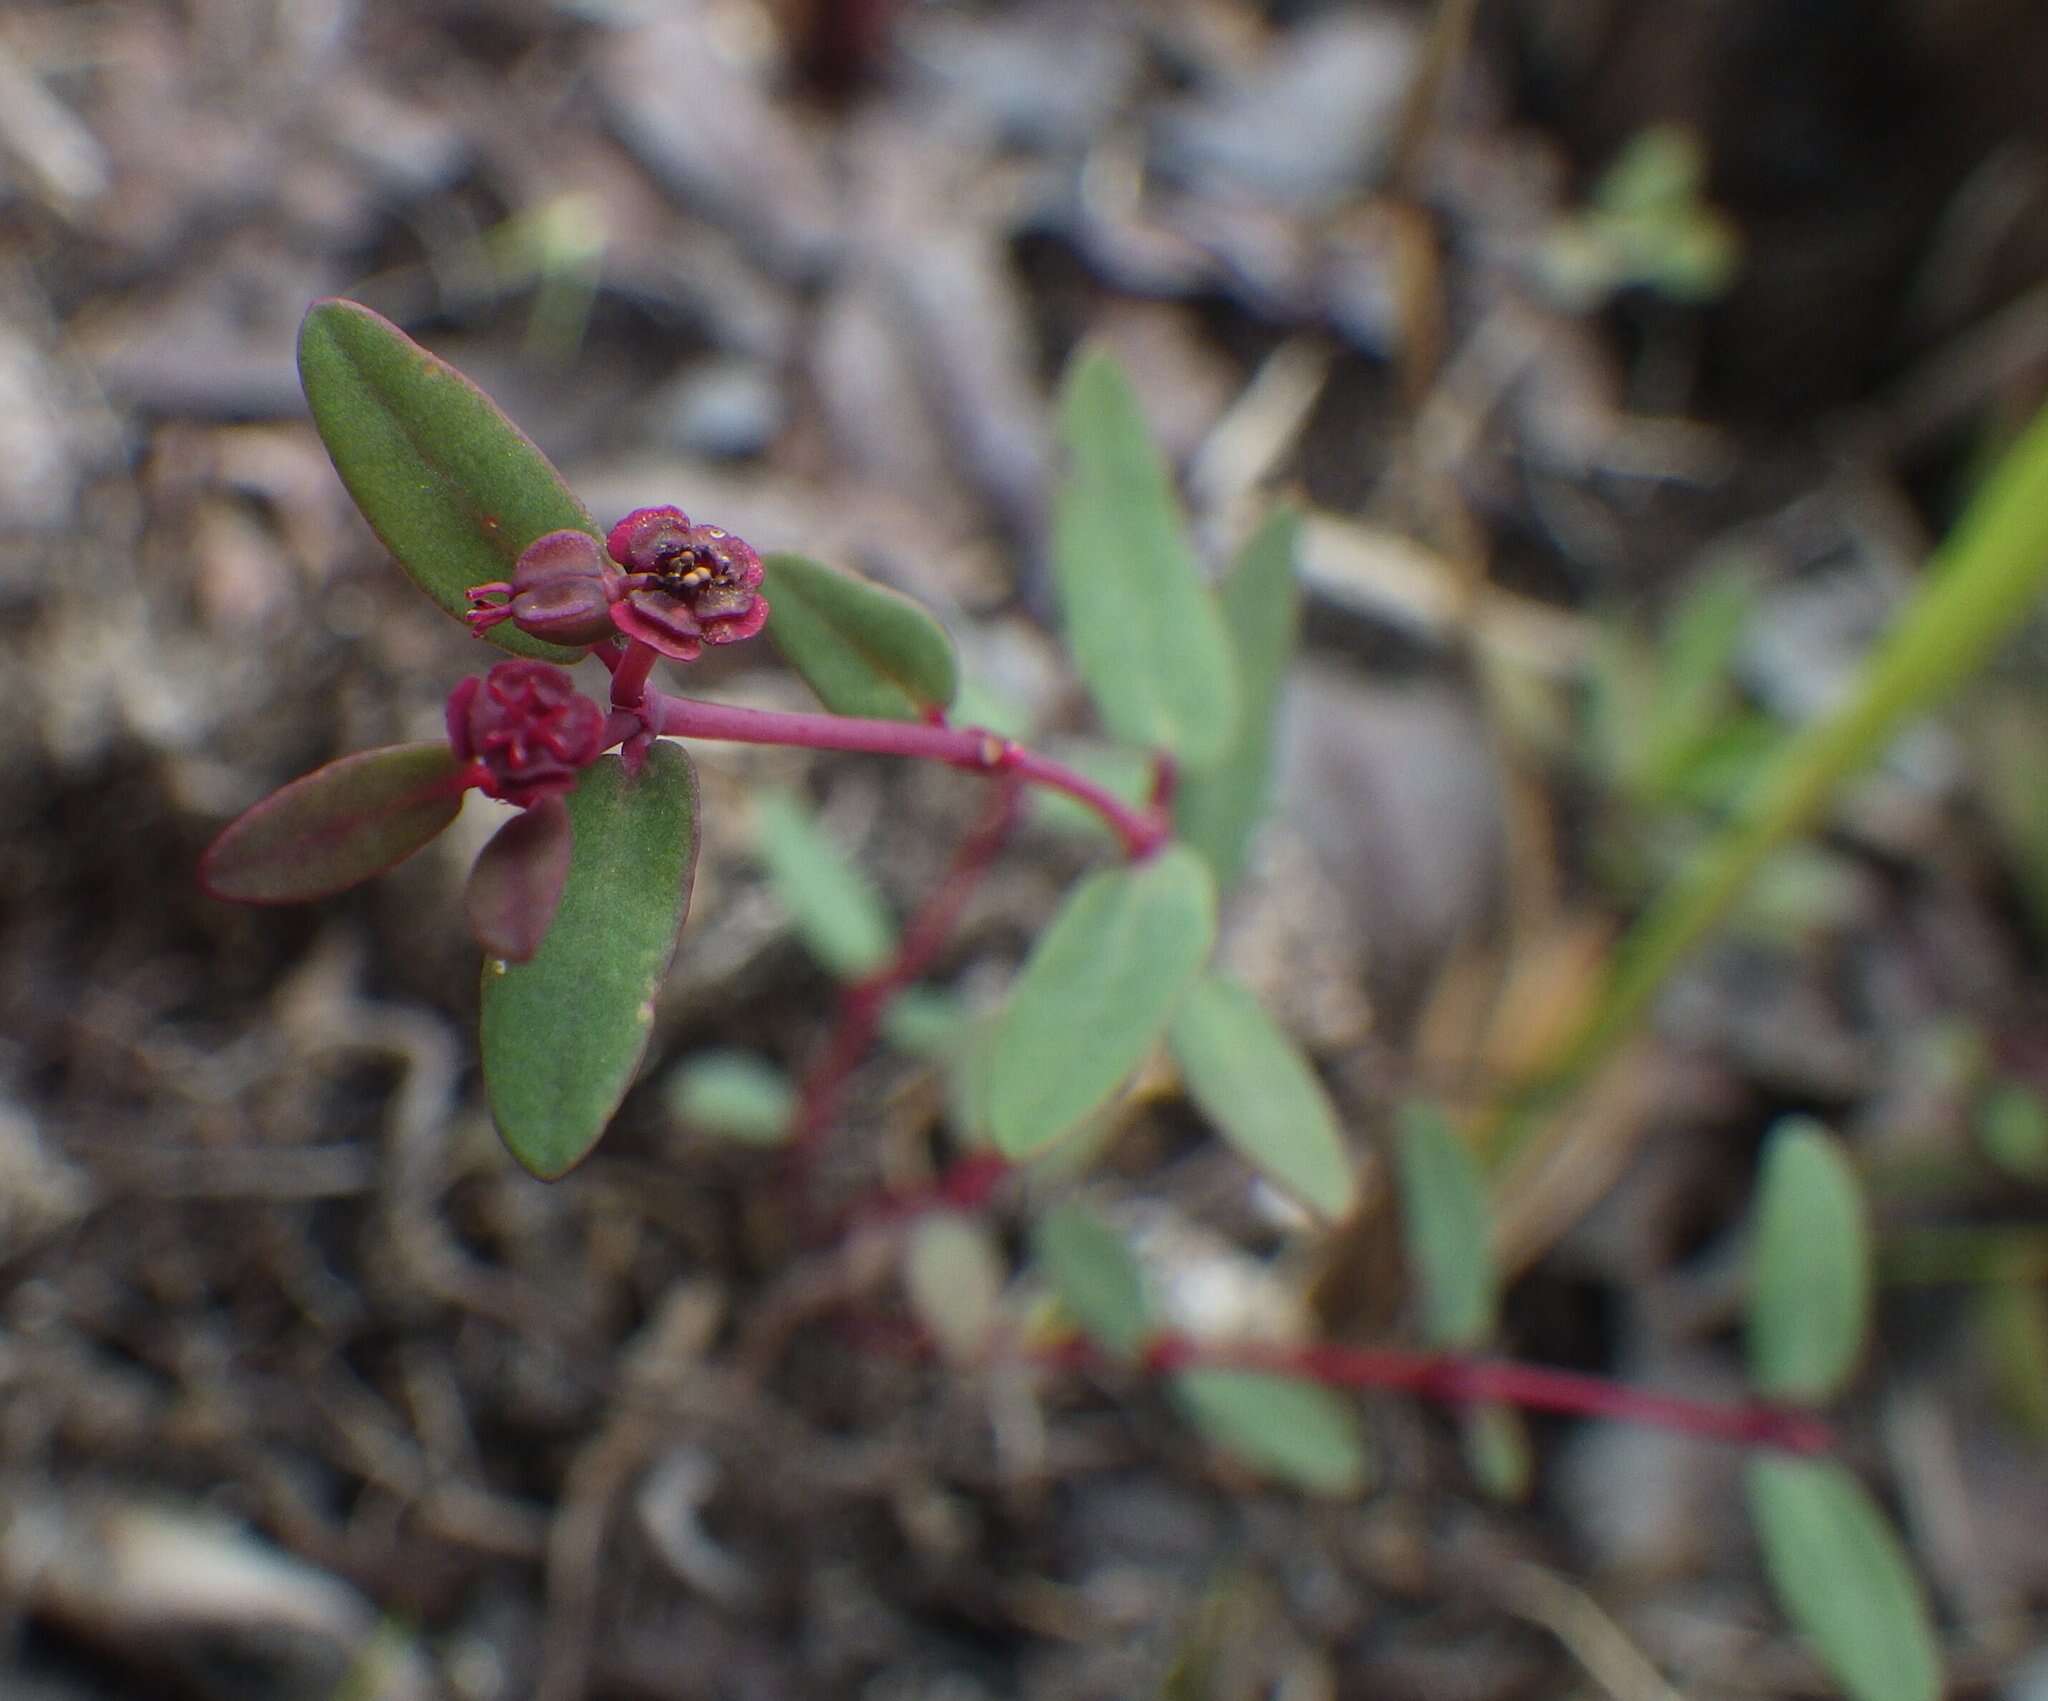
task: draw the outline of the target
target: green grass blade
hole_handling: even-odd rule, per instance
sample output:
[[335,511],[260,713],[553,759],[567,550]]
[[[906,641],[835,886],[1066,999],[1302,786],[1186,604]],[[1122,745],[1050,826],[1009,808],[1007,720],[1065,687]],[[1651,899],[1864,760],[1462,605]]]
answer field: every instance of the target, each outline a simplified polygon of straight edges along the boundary
[[[2001,460],[1929,565],[1920,586],[1840,707],[1793,736],[1767,766],[1733,819],[1645,914],[1622,943],[1607,987],[1534,1094],[1541,1106],[1567,1093],[1627,1038],[1677,966],[1728,914],[1748,881],[1772,854],[1816,824],[1843,783],[1875,757],[1908,719],[1930,709],[1979,668],[2018,626],[2048,585],[2048,410],[2043,411]],[[1530,1128],[1526,1117],[1515,1117],[1499,1145],[1511,1146]]]

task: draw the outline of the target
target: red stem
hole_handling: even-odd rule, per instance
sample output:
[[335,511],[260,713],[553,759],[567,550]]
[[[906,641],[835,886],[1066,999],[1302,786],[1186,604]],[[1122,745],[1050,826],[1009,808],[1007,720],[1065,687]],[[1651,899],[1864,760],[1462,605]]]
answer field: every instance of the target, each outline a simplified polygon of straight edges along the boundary
[[[1256,1370],[1301,1377],[1331,1388],[1369,1388],[1404,1393],[1443,1404],[1506,1404],[1521,1409],[1634,1423],[1700,1437],[1809,1453],[1821,1452],[1833,1444],[1828,1425],[1809,1413],[1755,1402],[1732,1405],[1710,1404],[1646,1390],[1589,1375],[1510,1361],[1432,1352],[1320,1344],[1303,1347],[1208,1343],[1166,1334],[1149,1345],[1143,1364],[1152,1374],[1167,1374],[1199,1366]],[[1089,1347],[1081,1362],[1102,1361]]]
[[836,1116],[847,1079],[870,1045],[890,1001],[927,971],[949,940],[962,910],[1007,840],[1017,818],[1020,786],[1015,776],[1005,775],[983,819],[961,844],[938,887],[907,925],[895,957],[883,968],[844,989],[832,1043],[804,1082],[790,1154],[791,1167],[799,1184],[805,1184]]
[[971,771],[1014,776],[1018,781],[1067,794],[1094,811],[1116,832],[1133,861],[1152,855],[1168,840],[1169,828],[1159,812],[1134,809],[1113,793],[1066,766],[983,729],[813,713],[765,711],[647,692],[645,707],[658,734],[898,756],[940,761]]
[[[1713,1404],[1639,1389],[1600,1378],[1509,1361],[1394,1349],[1362,1349],[1325,1344],[1300,1347],[1205,1341],[1171,1334],[1156,1337],[1134,1367],[1080,1336],[1023,1349],[1026,1359],[1050,1368],[1099,1372],[1130,1371],[1156,1378],[1202,1368],[1256,1371],[1347,1391],[1366,1389],[1399,1393],[1444,1405],[1501,1404],[1521,1409],[1640,1425],[1698,1438],[1811,1455],[1831,1450],[1835,1440],[1827,1423],[1810,1413],[1761,1403]],[[910,1321],[861,1315],[851,1319],[858,1340],[894,1351],[923,1357],[933,1350],[928,1336]]]
[[614,709],[636,709],[646,698],[646,683],[659,656],[651,646],[637,641],[628,643],[622,655],[615,661],[606,661],[612,673],[611,700]]

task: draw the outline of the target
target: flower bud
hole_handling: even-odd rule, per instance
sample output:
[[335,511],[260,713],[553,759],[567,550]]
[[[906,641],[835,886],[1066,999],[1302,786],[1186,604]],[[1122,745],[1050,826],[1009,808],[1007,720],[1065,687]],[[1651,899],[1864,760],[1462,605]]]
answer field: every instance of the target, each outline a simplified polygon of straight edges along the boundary
[[611,603],[623,591],[624,577],[592,535],[572,529],[547,533],[529,545],[516,561],[511,580],[476,585],[467,592],[473,606],[465,619],[477,635],[509,618],[529,636],[567,646],[591,645],[612,637]]
[[496,665],[486,675],[463,680],[447,700],[447,726],[450,743],[459,760],[482,765],[488,774],[481,787],[490,795],[525,807],[574,788],[578,771],[595,759],[604,747],[605,715],[598,705],[578,692],[566,671],[537,660],[511,660]]

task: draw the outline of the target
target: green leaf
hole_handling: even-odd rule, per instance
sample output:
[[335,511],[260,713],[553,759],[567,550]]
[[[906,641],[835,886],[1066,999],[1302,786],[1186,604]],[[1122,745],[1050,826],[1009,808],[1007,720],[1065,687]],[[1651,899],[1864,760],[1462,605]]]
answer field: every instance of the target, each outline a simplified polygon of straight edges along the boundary
[[1468,1469],[1483,1493],[1495,1501],[1515,1505],[1527,1499],[1534,1467],[1527,1421],[1515,1407],[1489,1403],[1467,1406],[1460,1414],[1461,1449]]
[[1494,1330],[1497,1305],[1497,1279],[1491,1250],[1487,1193],[1477,1157],[1434,1106],[1413,1100],[1401,1108],[1397,1141],[1397,1175],[1401,1198],[1404,1243],[1419,1291],[1424,1336],[1432,1346],[1449,1350],[1466,1350],[1483,1342]]
[[2048,1298],[2037,1283],[2038,1262],[2030,1270],[2025,1262],[2013,1260],[2014,1267],[2003,1279],[1990,1281],[1975,1294],[1971,1311],[1985,1360],[1992,1366],[2000,1408],[2020,1432],[2037,1446],[2048,1443]]
[[[375,532],[419,588],[447,612],[458,617],[470,606],[465,593],[472,585],[508,579],[514,562],[530,543],[547,533],[568,528],[603,535],[537,447],[475,385],[380,316],[354,302],[332,299],[315,303],[302,322],[298,354],[301,379],[317,429],[345,486]],[[586,652],[531,639],[509,621],[488,630],[487,640],[518,655],[569,663]]]
[[904,1253],[904,1284],[913,1309],[948,1361],[971,1362],[982,1356],[997,1320],[1005,1277],[1003,1264],[988,1227],[957,1212],[943,1211],[921,1216],[912,1226]]
[[745,1144],[763,1146],[781,1144],[791,1134],[796,1103],[796,1091],[783,1071],[759,1057],[739,1051],[719,1050],[696,1053],[669,1074],[662,1088],[663,1099],[673,1116],[688,1129]]
[[1772,1587],[1789,1618],[1811,1643],[1821,1661],[1855,1701],[1936,1701],[1942,1684],[1939,1655],[1922,1593],[1896,1534],[1855,1478],[1834,1461],[1758,1456],[1747,1467],[1748,1500]]
[[782,655],[828,709],[836,714],[915,721],[952,704],[958,684],[956,656],[950,637],[933,616],[913,600],[863,578],[796,554],[772,553],[764,557],[764,593],[772,608],[765,631]]
[[964,1004],[954,993],[934,986],[918,985],[907,987],[888,1002],[880,1017],[880,1032],[890,1044],[913,1056],[939,1063],[950,1061],[965,1043],[973,1018]]
[[1123,1236],[1087,1206],[1070,1202],[1055,1206],[1038,1220],[1032,1233],[1036,1258],[1062,1304],[1087,1335],[1113,1357],[1135,1361],[1157,1326],[1142,1270]]
[[514,1158],[542,1179],[556,1179],[583,1158],[600,1137],[633,1078],[652,1030],[655,996],[667,971],[688,906],[698,840],[695,773],[680,745],[658,740],[638,777],[629,780],[619,756],[606,756],[585,770],[567,802],[575,840],[571,868],[556,919],[536,955],[523,965],[487,960],[482,977],[481,1044],[484,1075],[494,1119]]
[[1172,1019],[1168,1041],[1194,1102],[1228,1142],[1262,1174],[1328,1218],[1343,1218],[1356,1203],[1356,1179],[1330,1101],[1312,1067],[1250,992],[1232,980],[1211,973],[1196,981]]
[[1764,1396],[1819,1403],[1837,1393],[1853,1372],[1861,1355],[1871,1307],[1872,1259],[1869,1230],[1860,1188],[1845,1152],[1825,1129],[1808,1119],[1786,1118],[1772,1129],[1762,1158],[1748,1326],[1748,1349],[1752,1381]]
[[1242,697],[1235,735],[1217,764],[1182,777],[1174,803],[1175,834],[1207,857],[1221,889],[1228,889],[1239,876],[1252,834],[1267,810],[1276,716],[1287,668],[1298,642],[1301,594],[1294,564],[1300,516],[1284,507],[1272,514],[1245,545],[1216,591],[1224,626],[1235,652]]
[[1059,423],[1069,462],[1056,497],[1052,554],[1068,644],[1108,731],[1127,743],[1169,751],[1191,770],[1217,762],[1231,746],[1238,712],[1238,678],[1222,621],[1186,543],[1171,480],[1126,377],[1106,353],[1083,351],[1070,369],[1063,390]]
[[200,859],[199,882],[211,896],[231,901],[265,904],[305,901],[331,895],[380,873],[412,854],[446,828],[459,811],[463,789],[457,777],[462,767],[444,740],[372,749],[341,758],[289,784],[252,806],[217,837]]
[[1988,1157],[2007,1173],[2035,1184],[2048,1179],[2048,1104],[2038,1092],[2018,1081],[2006,1081],[1993,1088],[1978,1109],[1975,1121],[1977,1140]]
[[1821,817],[1845,782],[1879,753],[1907,719],[1932,708],[2018,631],[2048,582],[2048,407],[2043,407],[1998,462],[1936,553],[1887,636],[1870,655],[1841,703],[1788,739],[1762,769],[1725,824],[1638,920],[1615,953],[1604,987],[1560,1047],[1538,1090],[1499,1133],[1493,1148],[1501,1158],[1534,1134],[1543,1105],[1560,1103],[1628,1038],[1680,963],[1722,922],[1761,865]]
[[1754,575],[1745,564],[1735,563],[1707,571],[1689,589],[1668,618],[1659,644],[1652,699],[1645,720],[1637,725],[1635,762],[1629,778],[1638,795],[1655,801],[1670,797],[1693,763],[1699,749],[1731,714],[1731,676],[1737,653],[1756,606]]
[[1318,1384],[1268,1373],[1221,1368],[1183,1371],[1173,1379],[1174,1394],[1192,1424],[1214,1444],[1254,1468],[1312,1493],[1330,1497],[1354,1497],[1367,1485],[1369,1462],[1364,1436],[1352,1404]]
[[999,1029],[988,1073],[989,1128],[999,1149],[1014,1160],[1029,1157],[1054,1141],[1107,1100],[1150,1050],[1214,944],[1215,892],[1205,864],[1185,847],[1171,846],[1142,863],[1090,876],[1075,888],[1026,961]]
[[756,799],[754,821],[755,847],[763,859],[776,892],[811,953],[840,980],[857,981],[885,967],[896,950],[895,930],[872,886],[793,796],[776,790]]

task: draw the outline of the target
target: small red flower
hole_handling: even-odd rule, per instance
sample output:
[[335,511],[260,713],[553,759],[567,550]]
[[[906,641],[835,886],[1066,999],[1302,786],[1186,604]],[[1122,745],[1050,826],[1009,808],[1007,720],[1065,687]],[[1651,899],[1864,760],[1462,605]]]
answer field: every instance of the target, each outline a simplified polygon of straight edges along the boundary
[[612,604],[611,619],[618,630],[676,660],[695,660],[704,645],[737,642],[758,634],[768,617],[768,603],[757,593],[764,576],[760,557],[747,543],[722,528],[692,524],[684,512],[671,506],[639,509],[622,520],[610,532],[606,549],[626,573],[624,594]]
[[625,578],[593,536],[575,529],[544,534],[519,555],[511,580],[476,585],[467,592],[473,606],[464,618],[477,635],[508,619],[531,636],[567,646],[592,645],[614,636],[610,605],[624,592]]
[[489,795],[526,807],[574,788],[577,773],[595,759],[604,747],[605,715],[597,704],[577,691],[567,671],[535,660],[510,660],[494,666],[485,676],[464,679],[449,697],[446,712],[449,741],[459,760],[481,764],[488,772],[481,788]]

